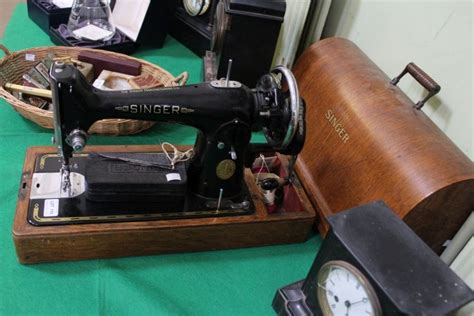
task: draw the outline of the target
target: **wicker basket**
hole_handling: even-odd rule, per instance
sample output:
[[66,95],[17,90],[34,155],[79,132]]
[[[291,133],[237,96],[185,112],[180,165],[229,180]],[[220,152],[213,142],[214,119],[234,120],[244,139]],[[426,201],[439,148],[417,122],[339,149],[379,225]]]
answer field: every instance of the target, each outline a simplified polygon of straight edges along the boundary
[[[131,57],[126,55],[113,52],[95,50],[87,48],[65,47],[58,46],[52,47],[42,47],[23,50],[12,53],[1,44],[0,49],[5,53],[5,57],[0,60],[0,96],[12,105],[14,109],[24,117],[34,122],[43,127],[51,129],[54,128],[52,111],[44,110],[26,103],[16,98],[8,91],[4,89],[5,82],[9,82],[17,84],[22,84],[22,75],[25,73],[49,53],[53,53],[57,57],[69,56],[76,59],[78,55],[81,51],[92,51],[117,58],[139,61],[142,65],[141,70],[143,74],[149,74],[160,80],[165,87],[184,85],[188,77],[187,72],[184,72],[177,77],[175,77],[165,70],[148,62]],[[116,135],[122,135],[138,133],[153,126],[154,122],[125,119],[105,119],[95,122],[88,132],[90,133]],[[34,61],[28,61],[31,60],[34,55]]]

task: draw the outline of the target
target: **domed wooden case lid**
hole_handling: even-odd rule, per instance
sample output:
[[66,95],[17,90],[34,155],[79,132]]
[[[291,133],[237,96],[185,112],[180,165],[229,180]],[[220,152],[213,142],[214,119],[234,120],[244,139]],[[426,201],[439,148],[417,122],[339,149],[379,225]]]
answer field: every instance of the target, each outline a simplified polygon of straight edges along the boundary
[[[435,251],[440,252],[445,241],[452,238],[474,207],[474,167],[472,162],[422,111],[423,102],[414,103],[371,60],[352,42],[338,38],[330,38],[316,43],[309,47],[298,60],[293,70],[299,86],[301,96],[305,99],[307,106],[307,139],[296,165],[296,170],[320,215],[319,230],[326,234],[328,227],[325,217],[343,210],[377,200],[383,200]],[[412,64],[406,70],[416,78],[432,95],[439,91],[439,86],[419,68]]]

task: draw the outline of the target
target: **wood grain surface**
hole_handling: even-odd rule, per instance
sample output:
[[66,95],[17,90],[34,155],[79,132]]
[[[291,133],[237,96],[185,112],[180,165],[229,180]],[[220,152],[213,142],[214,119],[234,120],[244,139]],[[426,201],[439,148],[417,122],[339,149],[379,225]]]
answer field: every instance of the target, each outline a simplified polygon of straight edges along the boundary
[[330,38],[314,44],[305,51],[294,66],[294,73],[299,85],[301,96],[306,100],[308,129],[306,143],[296,165],[297,172],[321,218],[318,226],[321,232],[327,233],[328,225],[324,218],[340,211],[376,200],[383,200],[435,251],[440,252],[445,241],[451,238],[474,208],[474,164],[421,110],[415,109],[414,104],[399,88],[391,84],[389,79],[355,44],[341,38]]
[[[267,214],[266,208],[250,171],[246,170],[245,179],[251,193],[256,209],[255,214],[250,215],[213,218],[178,219],[135,222],[82,224],[57,226],[33,226],[27,222],[27,213],[31,183],[35,160],[39,154],[56,153],[56,147],[30,147],[27,152],[13,227],[13,237],[19,261],[24,264],[59,261],[146,255],[248,247],[288,243],[303,242],[310,236],[315,218],[315,212],[305,192],[298,181],[292,184],[302,206],[302,210],[295,212],[287,212],[276,214]],[[161,146],[135,145],[133,146],[88,146],[86,152],[161,152]],[[190,147],[177,146],[182,151]],[[285,157],[281,156],[286,164]]]

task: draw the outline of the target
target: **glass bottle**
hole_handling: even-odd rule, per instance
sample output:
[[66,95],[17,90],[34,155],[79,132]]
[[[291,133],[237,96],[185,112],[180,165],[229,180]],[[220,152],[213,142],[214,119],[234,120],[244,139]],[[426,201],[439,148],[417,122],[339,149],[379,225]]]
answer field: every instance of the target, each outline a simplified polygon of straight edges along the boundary
[[115,27],[112,20],[110,5],[110,0],[74,0],[67,27],[69,32],[78,40],[99,41],[106,41],[112,38],[115,33]]

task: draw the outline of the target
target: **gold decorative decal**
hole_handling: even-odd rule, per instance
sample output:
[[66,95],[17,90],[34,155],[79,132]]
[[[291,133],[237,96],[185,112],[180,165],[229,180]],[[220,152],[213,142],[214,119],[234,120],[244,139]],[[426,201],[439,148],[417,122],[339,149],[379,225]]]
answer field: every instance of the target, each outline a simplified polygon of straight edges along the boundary
[[[35,221],[40,223],[51,222],[71,222],[75,221],[88,222],[95,222],[104,221],[108,222],[120,220],[135,219],[144,220],[152,218],[155,219],[164,219],[176,216],[177,212],[167,213],[161,213],[141,214],[131,215],[133,214],[123,215],[88,216],[76,217],[41,217],[38,203],[35,203],[32,216]],[[238,214],[242,213],[243,209],[228,209],[224,210],[190,211],[180,213],[180,217],[193,216],[207,216],[227,214]]]
[[45,166],[46,160],[49,157],[56,156],[56,154],[46,154],[41,156],[39,166],[40,170],[43,170]]
[[226,180],[230,178],[234,175],[236,169],[236,165],[234,161],[230,159],[227,159],[223,160],[217,165],[216,170],[217,177],[223,180]]
[[[53,154],[45,154],[40,157],[39,168],[41,170],[43,170],[45,167],[46,160],[49,158],[59,157],[59,155],[55,153]],[[85,157],[89,155],[86,153],[82,153],[80,154],[74,154],[74,157]]]
[[347,131],[342,124],[335,115],[332,110],[328,109],[324,116],[334,129],[337,134],[342,141],[343,143],[347,143],[350,137],[349,133]]

